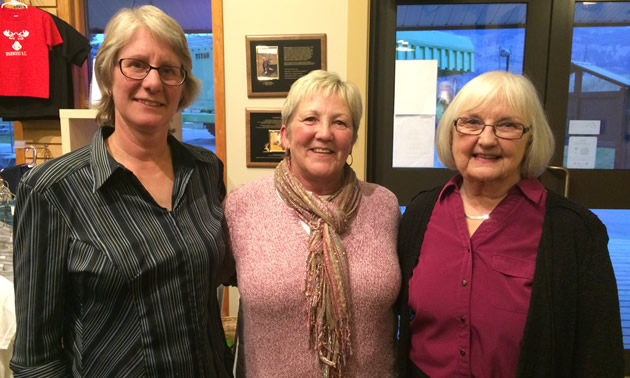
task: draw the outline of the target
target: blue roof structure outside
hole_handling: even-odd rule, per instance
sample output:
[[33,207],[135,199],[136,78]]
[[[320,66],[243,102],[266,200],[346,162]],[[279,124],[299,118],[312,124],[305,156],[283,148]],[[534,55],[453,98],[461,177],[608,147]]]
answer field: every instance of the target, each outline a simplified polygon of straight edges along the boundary
[[474,72],[474,58],[475,48],[472,42],[469,38],[452,34],[447,32],[435,31],[398,31],[397,38],[396,60],[407,60],[411,59],[422,60],[438,60],[438,69],[448,71],[452,71],[459,73]]

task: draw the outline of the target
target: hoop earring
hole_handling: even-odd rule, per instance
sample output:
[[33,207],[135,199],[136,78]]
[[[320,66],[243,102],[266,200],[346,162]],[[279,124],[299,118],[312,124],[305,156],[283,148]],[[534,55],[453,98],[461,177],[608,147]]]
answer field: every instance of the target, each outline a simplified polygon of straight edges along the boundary
[[349,156],[350,160],[351,158],[350,163],[346,163],[350,166],[352,166],[353,162],[353,158],[352,154],[349,154]]

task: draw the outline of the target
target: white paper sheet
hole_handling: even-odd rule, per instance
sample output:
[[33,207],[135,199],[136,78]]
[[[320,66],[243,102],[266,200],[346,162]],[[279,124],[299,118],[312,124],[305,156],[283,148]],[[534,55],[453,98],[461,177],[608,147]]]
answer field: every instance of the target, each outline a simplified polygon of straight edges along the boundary
[[600,135],[600,130],[601,120],[569,120],[569,127],[568,134],[573,135],[577,134],[580,135]]
[[434,115],[436,111],[437,65],[437,60],[396,60],[395,87],[395,98],[394,115],[415,114]]
[[597,137],[584,137],[572,136],[569,137],[567,158],[567,168],[586,169],[591,169],[595,168],[597,145]]
[[392,162],[392,167],[433,167],[434,157],[435,119],[435,115],[394,115],[393,145],[394,143]]

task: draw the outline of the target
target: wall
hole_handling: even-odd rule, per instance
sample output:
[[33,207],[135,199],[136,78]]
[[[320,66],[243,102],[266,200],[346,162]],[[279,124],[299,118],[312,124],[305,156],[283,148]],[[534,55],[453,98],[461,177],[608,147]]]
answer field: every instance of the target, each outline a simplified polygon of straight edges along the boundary
[[[367,27],[368,9],[367,0],[355,1],[324,0],[315,2],[311,1],[298,1],[270,0],[263,3],[257,0],[223,1],[224,32],[226,121],[226,144],[227,186],[229,191],[237,186],[272,173],[272,168],[246,168],[246,139],[245,108],[250,107],[268,107],[281,108],[284,98],[247,98],[245,35],[252,35],[325,33],[327,37],[327,70],[337,72],[342,78],[351,80],[361,88],[365,99],[367,48]],[[365,178],[365,121],[360,128],[359,138],[353,152],[353,166],[361,180]],[[349,70],[349,62],[353,63]]]
[[[343,0],[300,1],[270,0],[263,2],[256,0],[243,0],[239,1],[223,1],[225,80],[226,141],[227,192],[240,185],[273,173],[273,168],[246,168],[246,139],[245,108],[250,107],[268,107],[281,108],[284,98],[259,98],[251,99],[247,97],[246,54],[245,35],[252,35],[325,33],[327,36],[327,69],[337,73],[344,79],[354,82],[360,89],[365,107],[367,87],[367,58],[369,14],[368,0]],[[353,166],[360,180],[365,178],[366,145],[365,108],[364,116],[360,127],[358,140],[353,149]],[[230,294],[230,314],[235,314],[238,301],[237,289],[231,289]]]

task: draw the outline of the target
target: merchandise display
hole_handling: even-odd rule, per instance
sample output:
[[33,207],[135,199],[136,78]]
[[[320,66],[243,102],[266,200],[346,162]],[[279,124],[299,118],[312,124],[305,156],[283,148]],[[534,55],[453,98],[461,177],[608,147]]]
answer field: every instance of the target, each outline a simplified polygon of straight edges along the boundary
[[66,22],[54,15],[50,15],[63,40],[61,44],[54,46],[49,53],[49,61],[50,65],[49,74],[49,94],[48,98],[9,96],[0,96],[0,117],[6,120],[53,119],[59,119],[59,109],[69,109],[74,108],[74,98],[72,76],[72,65],[81,66],[86,60],[89,55],[91,47],[89,40]]
[[57,29],[50,14],[34,7],[29,7],[22,9],[15,9],[4,7],[0,9],[0,20],[2,24],[2,33],[0,37],[0,80],[3,84],[0,88],[0,96],[23,96],[45,98],[49,98],[49,64],[48,53],[53,47],[63,42],[62,38]]

